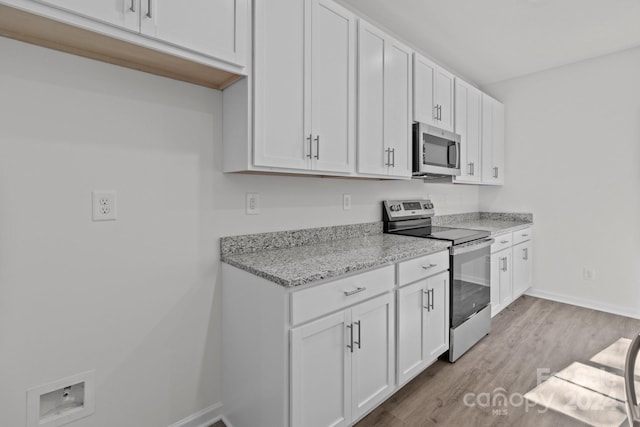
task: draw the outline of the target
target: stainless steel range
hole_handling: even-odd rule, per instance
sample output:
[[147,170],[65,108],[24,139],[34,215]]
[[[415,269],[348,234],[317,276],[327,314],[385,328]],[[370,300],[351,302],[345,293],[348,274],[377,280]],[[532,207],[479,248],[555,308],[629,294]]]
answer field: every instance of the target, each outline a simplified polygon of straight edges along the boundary
[[450,345],[447,360],[454,362],[471,347],[490,332],[490,247],[494,240],[487,231],[433,226],[434,207],[430,200],[383,201],[383,214],[384,232],[394,234],[450,241],[452,245],[450,251]]

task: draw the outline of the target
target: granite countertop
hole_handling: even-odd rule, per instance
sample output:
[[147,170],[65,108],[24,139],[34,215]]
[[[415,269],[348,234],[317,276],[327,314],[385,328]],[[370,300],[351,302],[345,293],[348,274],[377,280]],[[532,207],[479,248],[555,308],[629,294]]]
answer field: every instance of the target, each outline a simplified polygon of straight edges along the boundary
[[320,243],[314,243],[285,248],[262,250],[245,253],[222,253],[222,261],[236,267],[286,287],[294,287],[325,279],[335,278],[348,273],[361,271],[399,261],[444,250],[450,246],[450,242],[403,236],[399,236],[379,233]]
[[531,214],[516,214],[496,213],[480,212],[480,213],[448,215],[434,218],[434,225],[481,230],[490,232],[493,236],[515,231],[529,226],[533,224],[533,218]]
[[[444,250],[451,246],[450,242],[405,236],[382,234],[382,222],[369,223],[226,237],[220,238],[221,261],[286,287],[295,287],[326,279],[335,278],[349,273],[362,271],[403,260]],[[532,224],[533,214],[476,212],[435,217],[432,224],[437,225],[490,231],[493,236],[520,229]]]

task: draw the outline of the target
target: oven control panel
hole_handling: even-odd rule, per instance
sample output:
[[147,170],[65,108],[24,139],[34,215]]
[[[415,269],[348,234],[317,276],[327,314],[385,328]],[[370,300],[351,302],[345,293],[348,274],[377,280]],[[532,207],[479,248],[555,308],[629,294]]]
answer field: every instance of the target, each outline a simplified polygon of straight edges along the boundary
[[434,216],[434,206],[430,200],[396,200],[392,201],[383,201],[384,220],[391,220],[415,218],[425,218]]

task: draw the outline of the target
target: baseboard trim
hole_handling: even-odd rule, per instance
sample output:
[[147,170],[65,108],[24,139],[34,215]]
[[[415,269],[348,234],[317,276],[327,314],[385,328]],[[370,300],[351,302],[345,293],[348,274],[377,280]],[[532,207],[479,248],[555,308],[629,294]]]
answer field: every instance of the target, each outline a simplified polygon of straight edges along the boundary
[[524,294],[531,296],[554,301],[605,312],[632,318],[640,319],[640,311],[627,307],[623,307],[594,301],[576,297],[531,288]]
[[222,419],[221,411],[222,407],[222,402],[218,402],[181,420],[169,426],[170,427],[208,427]]

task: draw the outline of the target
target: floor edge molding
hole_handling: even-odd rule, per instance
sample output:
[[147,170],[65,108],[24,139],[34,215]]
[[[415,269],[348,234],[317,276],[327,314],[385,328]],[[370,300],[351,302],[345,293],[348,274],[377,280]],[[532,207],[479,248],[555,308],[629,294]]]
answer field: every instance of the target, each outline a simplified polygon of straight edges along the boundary
[[221,410],[222,406],[222,402],[218,402],[193,414],[169,426],[170,427],[208,427],[222,419]]
[[524,294],[531,296],[554,301],[573,305],[581,307],[609,313],[619,315],[636,319],[640,319],[640,312],[631,308],[618,306],[575,297],[536,289],[531,288]]

